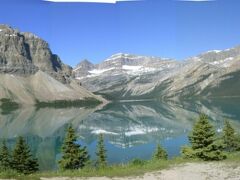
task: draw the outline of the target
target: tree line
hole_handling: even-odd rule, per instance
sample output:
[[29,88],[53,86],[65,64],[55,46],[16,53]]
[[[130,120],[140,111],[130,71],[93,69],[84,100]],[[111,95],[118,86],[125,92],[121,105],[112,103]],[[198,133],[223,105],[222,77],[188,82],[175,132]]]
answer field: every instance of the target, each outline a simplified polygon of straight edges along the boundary
[[215,129],[211,124],[208,119],[208,116],[204,114],[201,114],[198,119],[198,120],[195,124],[191,133],[189,134],[188,139],[189,137],[190,146],[186,146],[182,148],[182,154],[184,158],[196,158],[201,159],[206,161],[217,160],[222,160],[227,158],[227,152],[232,152],[239,151],[240,149],[240,138],[228,120],[225,120],[224,125],[223,132],[219,134],[218,135]]
[[28,174],[34,173],[34,172],[38,171],[38,167],[39,167],[37,159],[33,157],[33,156],[28,145],[24,139],[24,138],[20,136],[17,141],[15,146],[13,152],[10,151],[6,144],[6,143],[5,139],[2,143],[2,145],[0,151],[0,170],[3,171],[14,170],[19,173]]
[[[188,137],[190,145],[182,148],[181,152],[182,158],[196,159],[200,159],[205,161],[222,160],[227,158],[227,153],[231,152],[240,151],[240,137],[235,131],[235,130],[227,119],[224,123],[223,133],[218,134],[215,128],[211,124],[208,118],[205,114],[201,114],[196,122],[193,127],[193,128]],[[0,170],[6,170],[11,169],[24,174],[30,174],[38,171],[38,163],[37,159],[33,157],[29,147],[23,137],[19,137],[12,153],[10,151],[7,146],[5,141],[2,142],[2,146],[0,150]],[[67,129],[66,134],[61,150],[62,155],[60,160],[58,162],[60,170],[74,170],[81,169],[89,165],[92,166],[89,154],[86,147],[81,145],[77,143],[77,137],[74,128],[70,125]],[[98,140],[96,154],[97,158],[94,164],[94,167],[103,168],[107,166],[107,152],[104,143],[104,138],[102,134],[100,134]],[[167,160],[168,156],[167,151],[158,144],[152,158],[154,160]]]

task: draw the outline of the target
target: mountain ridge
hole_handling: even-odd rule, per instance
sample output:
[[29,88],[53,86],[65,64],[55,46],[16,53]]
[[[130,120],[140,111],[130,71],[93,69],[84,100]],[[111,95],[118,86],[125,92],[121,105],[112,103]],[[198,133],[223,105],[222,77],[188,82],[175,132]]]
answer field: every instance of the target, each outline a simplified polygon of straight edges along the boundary
[[[6,25],[0,25],[0,73],[2,77],[0,80],[0,87],[2,91],[0,94],[0,98],[12,98],[19,102],[28,99],[32,103],[34,99],[46,101],[84,99],[90,97],[103,100],[104,99],[92,93],[95,93],[111,97],[110,99],[128,100],[135,99],[179,99],[200,98],[217,97],[240,96],[238,81],[240,77],[240,46],[224,50],[216,50],[208,51],[192,57],[188,58],[183,61],[179,61],[169,58],[162,58],[150,56],[141,56],[123,53],[119,53],[115,54],[98,64],[94,64],[87,60],[85,60],[73,68],[63,63],[57,55],[52,53],[47,42],[32,33],[21,32]],[[21,88],[30,98],[23,98],[21,94],[15,87]],[[31,78],[36,79],[46,88],[44,89],[37,83],[32,83]],[[13,85],[5,79],[11,79],[15,84]],[[53,90],[60,93],[53,94]],[[61,89],[67,90],[63,93]],[[45,93],[48,98],[44,98]],[[53,95],[48,97],[48,93]],[[27,83],[25,79],[29,80]]]
[[[240,72],[239,63],[240,65],[240,45],[233,48],[224,50],[216,50],[208,51],[181,61],[168,58],[161,58],[124,54],[120,53],[113,55],[101,63],[95,65],[88,61],[91,65],[91,67],[87,69],[77,69],[77,67],[73,70],[78,80],[89,90],[96,93],[103,94],[110,98],[119,97],[116,99],[134,99],[145,98],[168,99],[191,98],[199,98],[214,97],[214,91],[221,89],[218,85],[229,83],[226,81],[231,81],[230,75],[234,74],[236,78]],[[219,93],[225,96],[240,95],[235,89],[228,91],[232,94],[227,94]],[[231,89],[232,85],[229,85],[229,89]]]

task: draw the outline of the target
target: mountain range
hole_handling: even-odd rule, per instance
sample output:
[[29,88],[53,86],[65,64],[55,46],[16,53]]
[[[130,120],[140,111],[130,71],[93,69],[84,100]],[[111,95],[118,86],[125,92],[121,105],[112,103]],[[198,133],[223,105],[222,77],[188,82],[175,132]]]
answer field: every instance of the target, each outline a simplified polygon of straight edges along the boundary
[[113,55],[99,64],[92,64],[90,61],[86,60],[81,61],[73,70],[76,79],[80,81],[83,86],[92,92],[103,95],[107,98],[113,100],[150,99],[189,99],[233,97],[240,96],[240,46],[229,49],[223,50],[212,50],[190,58],[180,61],[168,58],[162,58],[142,56],[120,53]]
[[47,102],[59,100],[74,100],[92,98],[102,101],[106,101],[100,95],[108,99],[113,100],[170,99],[174,100],[185,99],[240,97],[240,46],[224,50],[217,50],[209,51],[193,57],[180,61],[174,59],[143,56],[121,53],[113,55],[99,64],[94,64],[87,60],[83,60],[74,68],[64,64],[58,56],[52,53],[47,42],[32,33],[23,32],[6,25],[0,25],[0,99],[9,99],[19,103],[34,104],[36,101]]
[[90,98],[94,98],[102,101],[102,98],[91,93],[81,86],[79,84],[72,76],[72,68],[69,66],[64,64],[57,55],[53,54],[50,49],[48,43],[35,35],[31,33],[21,32],[6,25],[0,25],[0,99],[7,99],[24,104],[35,104],[36,101],[46,102],[60,100],[74,100]]

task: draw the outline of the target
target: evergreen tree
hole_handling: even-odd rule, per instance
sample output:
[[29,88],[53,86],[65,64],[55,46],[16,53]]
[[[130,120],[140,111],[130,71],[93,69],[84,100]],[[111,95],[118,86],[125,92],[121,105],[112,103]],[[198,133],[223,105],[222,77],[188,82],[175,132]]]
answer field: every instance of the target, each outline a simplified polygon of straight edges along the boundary
[[225,120],[224,124],[223,133],[223,141],[225,146],[225,150],[231,152],[237,150],[239,147],[239,142],[236,135],[234,128],[233,128],[228,120]]
[[191,144],[193,149],[200,149],[208,146],[214,142],[215,138],[215,131],[213,127],[209,122],[208,118],[205,114],[201,114],[198,120],[194,126],[192,132],[189,136],[189,140]]
[[153,156],[153,159],[160,160],[167,160],[168,159],[168,155],[165,149],[164,149],[159,145],[161,144],[158,144],[156,150],[156,151]]
[[79,169],[83,168],[88,163],[90,158],[87,151],[86,147],[83,147],[83,148],[78,144],[76,143],[77,139],[77,137],[74,130],[72,126],[70,125],[67,130],[67,133],[65,138],[64,143],[62,146],[62,158],[59,162],[60,168],[64,170],[68,170]]
[[15,148],[13,151],[12,162],[12,168],[18,172],[21,173],[26,174],[30,174],[35,172],[38,171],[38,164],[37,159],[33,158],[29,147],[23,138],[23,137],[20,136],[17,141]]
[[0,151],[0,169],[2,170],[6,170],[10,168],[11,166],[11,159],[9,150],[6,144],[6,143],[5,139],[2,143],[2,145]]
[[104,144],[104,138],[102,134],[100,134],[99,137],[98,142],[96,156],[97,154],[97,161],[96,163],[98,167],[103,167],[107,166],[107,159],[106,152]]
[[192,131],[189,136],[189,140],[191,144],[191,147],[185,147],[182,151],[182,152],[184,156],[193,158],[194,157],[199,158],[205,160],[221,160],[225,158],[226,158],[222,150],[223,150],[223,145],[221,141],[217,140],[215,131],[213,127],[209,122],[208,118],[205,114],[201,114],[198,120],[194,126]]

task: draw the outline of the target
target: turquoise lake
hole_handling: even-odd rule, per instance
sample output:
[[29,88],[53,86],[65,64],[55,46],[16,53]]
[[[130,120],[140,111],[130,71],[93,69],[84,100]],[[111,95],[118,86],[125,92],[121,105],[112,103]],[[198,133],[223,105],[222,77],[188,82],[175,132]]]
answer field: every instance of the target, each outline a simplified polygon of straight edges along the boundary
[[8,112],[0,113],[0,135],[1,139],[7,139],[9,146],[13,147],[18,136],[24,136],[30,146],[32,151],[39,161],[41,170],[48,170],[57,169],[57,161],[61,155],[60,150],[65,134],[65,130],[70,122],[76,130],[78,137],[78,143],[86,146],[93,161],[95,158],[96,142],[99,134],[104,134],[108,158],[108,163],[122,163],[127,162],[135,158],[147,159],[151,158],[157,144],[160,143],[168,152],[170,158],[179,155],[181,147],[189,143],[187,136],[200,112],[206,113],[210,118],[212,123],[220,134],[222,128],[224,119],[229,119],[233,124],[237,131],[240,126],[240,99],[224,99],[218,100],[214,100],[176,103],[177,102],[137,101],[139,102],[122,102],[110,103],[104,107],[92,109],[78,108],[63,108],[61,109],[47,108],[36,109],[35,107],[27,107]]

